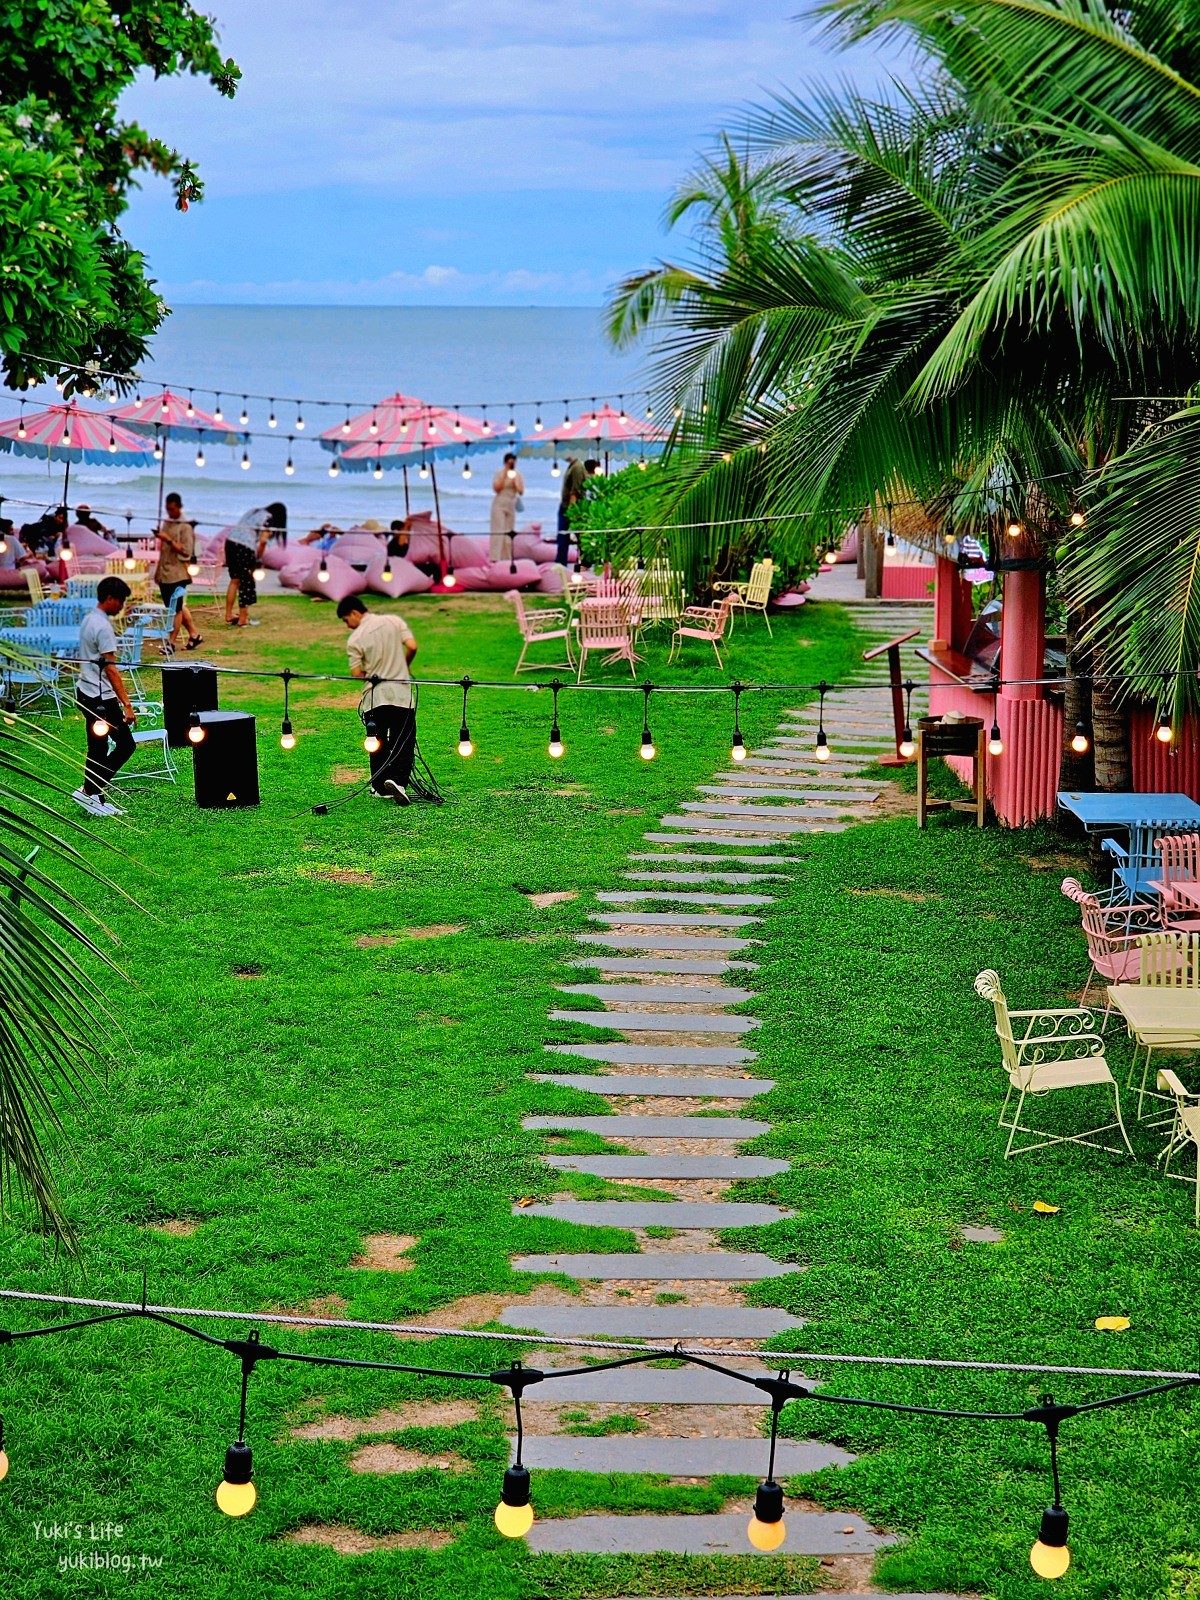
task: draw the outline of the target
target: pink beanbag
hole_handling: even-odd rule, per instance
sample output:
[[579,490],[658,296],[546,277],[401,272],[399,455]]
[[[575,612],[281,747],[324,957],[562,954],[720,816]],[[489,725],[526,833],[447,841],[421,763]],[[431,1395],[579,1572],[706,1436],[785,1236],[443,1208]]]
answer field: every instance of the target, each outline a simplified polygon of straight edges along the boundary
[[557,564],[553,562],[539,566],[540,578],[535,592],[549,594],[562,594],[565,586],[565,569]]
[[535,586],[539,583],[541,574],[534,562],[522,560],[516,563],[517,571],[512,574],[509,562],[503,561],[456,570],[457,586],[465,592],[492,591],[504,591]]
[[[28,585],[25,574],[25,569],[18,570],[14,568],[0,568],[0,591],[11,591],[28,595]],[[41,577],[46,578],[46,570],[43,563],[37,563],[35,569]]]
[[795,589],[791,589],[782,593],[771,602],[772,609],[780,609],[796,607],[806,603],[806,596]]
[[298,552],[298,547],[269,542],[263,554],[262,563],[267,569],[282,572],[286,566],[299,564],[300,559],[306,560],[310,547],[304,547]]
[[[320,582],[320,555],[300,577],[297,586],[301,592],[319,598],[338,601],[350,595],[362,592],[365,586],[364,575],[356,570],[345,561],[331,554],[326,557],[328,577],[326,582]],[[300,569],[286,569],[281,576],[281,583],[286,581],[293,571],[300,573]]]
[[385,543],[369,533],[359,532],[350,532],[336,539],[330,549],[329,555],[334,555],[345,561],[363,564],[371,562],[379,554],[385,551]]
[[390,581],[385,581],[382,575],[386,563],[382,557],[373,561],[366,574],[366,586],[370,591],[392,598],[398,598],[404,595],[425,592],[434,586],[434,579],[422,572],[408,560],[401,558],[392,558],[390,564],[392,576]]
[[518,560],[523,559],[532,560],[540,564],[555,561],[557,553],[557,545],[547,541],[536,533],[528,531],[516,535],[514,541],[514,552]]

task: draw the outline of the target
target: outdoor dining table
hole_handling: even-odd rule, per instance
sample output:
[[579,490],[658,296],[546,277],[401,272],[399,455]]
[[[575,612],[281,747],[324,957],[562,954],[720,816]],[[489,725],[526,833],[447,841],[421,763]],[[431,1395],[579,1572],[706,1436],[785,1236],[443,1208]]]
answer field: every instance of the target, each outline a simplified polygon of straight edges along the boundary
[[1137,1047],[1147,1050],[1138,1095],[1138,1115],[1140,1119],[1144,1098],[1163,1098],[1146,1088],[1151,1054],[1155,1048],[1168,1048],[1177,1053],[1200,1052],[1200,988],[1188,986],[1164,986],[1123,983],[1108,986],[1107,992],[1112,1004],[1123,1016]]
[[1161,823],[1200,825],[1200,806],[1185,793],[1087,792],[1060,791],[1057,796],[1058,805],[1075,816],[1089,832],[1117,827],[1130,829],[1151,826]]
[[34,654],[49,654],[54,657],[76,658],[78,654],[79,638],[79,627],[56,628],[0,628],[0,642],[24,650],[31,649],[31,635],[37,642]]

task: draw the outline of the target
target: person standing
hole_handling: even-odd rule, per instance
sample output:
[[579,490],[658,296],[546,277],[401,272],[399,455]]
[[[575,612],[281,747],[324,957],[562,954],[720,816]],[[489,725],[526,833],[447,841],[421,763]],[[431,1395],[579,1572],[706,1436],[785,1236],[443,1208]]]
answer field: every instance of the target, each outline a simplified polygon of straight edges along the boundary
[[415,758],[416,736],[416,709],[409,667],[419,647],[407,624],[400,616],[369,613],[362,595],[348,596],[338,603],[337,614],[349,631],[347,650],[351,676],[372,681],[359,700],[359,709],[369,736],[378,740],[378,748],[369,751],[372,794],[404,806],[409,804],[407,789]]
[[492,480],[493,499],[490,514],[489,559],[498,562],[507,554],[512,557],[513,541],[518,503],[525,492],[523,478],[517,468],[517,455],[511,452],[504,455],[502,467]]
[[598,471],[600,462],[592,459],[582,462],[578,458],[568,457],[558,513],[556,559],[558,564],[565,567],[568,563],[571,538],[569,515],[570,508],[583,499],[586,481]]
[[183,518],[182,498],[176,493],[169,493],[165,500],[167,517],[157,530],[159,553],[155,576],[163,603],[169,614],[174,596],[181,593],[180,605],[174,616],[169,637],[163,642],[162,653],[166,656],[174,655],[181,627],[186,628],[188,639],[187,650],[195,650],[204,640],[196,627],[186,603],[187,591],[191,581],[188,569],[197,549],[194,525]]
[[118,646],[113,621],[119,615],[132,591],[120,577],[103,577],[97,587],[97,604],[81,625],[79,640],[80,669],[76,697],[87,728],[87,753],[83,785],[71,796],[83,809],[96,816],[123,816],[123,811],[107,799],[107,789],[116,774],[135,751],[133,732],[137,717],[117,662]]
[[262,513],[252,513],[229,528],[225,536],[225,560],[230,579],[227,590],[225,619],[228,626],[246,627],[250,625],[249,608],[257,603],[257,588],[254,574],[266,545],[271,530],[269,520],[264,521]]

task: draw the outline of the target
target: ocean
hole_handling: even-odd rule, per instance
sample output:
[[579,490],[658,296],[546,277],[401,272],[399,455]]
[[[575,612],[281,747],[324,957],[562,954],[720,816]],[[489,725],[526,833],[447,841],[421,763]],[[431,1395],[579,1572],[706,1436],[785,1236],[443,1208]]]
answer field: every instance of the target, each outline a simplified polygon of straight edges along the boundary
[[[565,397],[628,393],[630,410],[645,402],[636,392],[648,376],[641,351],[614,353],[604,336],[600,308],[489,308],[180,306],[167,318],[142,369],[148,391],[165,383],[181,392],[194,385],[196,403],[212,411],[217,388],[226,419],[236,420],[244,391],[290,397],[276,400],[277,430],[268,429],[269,400],[248,401],[251,467],[241,470],[242,447],[205,443],[206,467],[195,467],[195,444],[180,438],[168,443],[165,486],[182,494],[187,511],[202,527],[222,526],[252,507],[280,499],[288,508],[290,530],[301,531],[328,520],[344,527],[371,517],[385,524],[404,512],[402,476],[391,470],[378,482],[369,474],[327,476],[330,456],[314,441],[322,429],[341,423],[345,407],[317,407],[317,399],[349,402],[353,411],[399,390],[478,415],[483,402],[498,433],[507,426],[513,402],[519,427],[532,437],[535,414],[549,427],[562,423]],[[80,465],[71,469],[70,501],[86,499],[105,521],[137,532],[152,523],[158,500],[158,468],[152,470]],[[443,520],[458,532],[487,530],[491,471],[501,458],[499,450],[473,459],[471,482],[463,481],[460,461],[439,462],[437,470]],[[58,501],[64,468],[3,454],[0,458],[0,494],[48,504]],[[559,491],[548,461],[522,462],[526,488],[523,524],[539,521],[552,530]],[[412,510],[433,508],[431,485],[409,469]],[[52,387],[23,397],[33,406],[58,399]],[[20,524],[36,512],[11,504],[4,511]],[[17,396],[6,390],[0,412],[16,415]],[[304,432],[297,435],[295,397],[303,397]],[[294,476],[284,474],[291,432]]]

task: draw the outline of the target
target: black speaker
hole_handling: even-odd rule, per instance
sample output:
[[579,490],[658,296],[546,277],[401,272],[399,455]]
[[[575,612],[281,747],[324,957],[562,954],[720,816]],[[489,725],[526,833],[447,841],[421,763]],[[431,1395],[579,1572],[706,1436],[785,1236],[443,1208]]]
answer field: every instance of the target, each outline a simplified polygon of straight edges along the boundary
[[205,735],[201,741],[193,744],[195,801],[199,807],[213,809],[258,806],[259,800],[255,718],[249,714],[218,710],[199,713],[199,723]]
[[173,663],[162,666],[163,715],[169,747],[182,748],[188,744],[187,734],[191,712],[214,711],[218,708],[218,674],[214,668],[204,663]]

